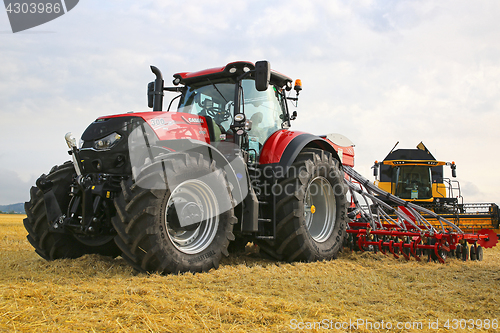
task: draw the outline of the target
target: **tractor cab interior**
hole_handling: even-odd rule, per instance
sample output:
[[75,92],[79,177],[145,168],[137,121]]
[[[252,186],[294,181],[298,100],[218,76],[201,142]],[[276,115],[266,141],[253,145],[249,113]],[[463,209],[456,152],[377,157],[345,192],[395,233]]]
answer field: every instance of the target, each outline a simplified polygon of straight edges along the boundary
[[[207,81],[205,85],[189,87],[179,101],[178,112],[194,114],[204,117],[207,121],[210,137],[213,143],[232,140],[233,135],[231,127],[234,115],[234,109],[235,83],[228,80],[224,82]],[[283,128],[288,121],[285,97],[280,88],[271,85],[264,91],[256,91],[254,79],[245,79],[240,82],[242,88],[240,108],[239,113],[244,113],[247,119],[251,121],[251,127],[248,131],[249,141],[249,150],[254,151],[257,156],[265,141],[276,131]]]

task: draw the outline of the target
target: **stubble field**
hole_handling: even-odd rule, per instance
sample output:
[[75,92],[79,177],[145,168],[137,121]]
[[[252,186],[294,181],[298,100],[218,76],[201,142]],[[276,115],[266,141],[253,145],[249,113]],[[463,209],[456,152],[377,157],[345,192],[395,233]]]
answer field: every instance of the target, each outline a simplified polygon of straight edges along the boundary
[[[500,316],[500,249],[485,249],[483,262],[464,262],[453,259],[443,264],[400,260],[373,253],[342,253],[337,261],[291,264],[261,259],[255,254],[232,256],[224,260],[219,269],[202,274],[186,274],[171,276],[136,274],[121,258],[113,259],[93,255],[74,260],[45,261],[38,256],[26,239],[21,215],[0,215],[0,330],[7,332],[193,332],[202,331],[227,332],[340,331],[363,332],[447,332],[479,330],[498,331]],[[447,321],[451,329],[444,328]],[[489,320],[489,329],[485,329]]]

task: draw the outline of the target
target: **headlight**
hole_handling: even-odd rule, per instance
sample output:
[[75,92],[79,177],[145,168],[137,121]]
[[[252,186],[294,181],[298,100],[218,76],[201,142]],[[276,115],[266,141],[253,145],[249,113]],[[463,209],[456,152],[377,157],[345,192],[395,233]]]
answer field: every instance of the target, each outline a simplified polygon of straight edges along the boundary
[[111,148],[121,139],[121,135],[115,132],[101,139],[95,140],[94,144],[94,148],[97,150],[107,150]]
[[234,121],[237,122],[243,122],[245,119],[245,115],[241,113],[239,113],[234,116]]

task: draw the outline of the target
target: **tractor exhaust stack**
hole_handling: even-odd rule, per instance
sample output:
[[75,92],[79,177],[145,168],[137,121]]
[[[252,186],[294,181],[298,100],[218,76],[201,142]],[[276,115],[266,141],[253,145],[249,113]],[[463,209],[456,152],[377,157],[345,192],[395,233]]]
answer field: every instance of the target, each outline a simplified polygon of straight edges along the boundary
[[155,81],[148,84],[148,107],[153,108],[153,111],[162,111],[164,90],[164,82],[161,71],[155,66],[150,66],[151,70],[156,76]]

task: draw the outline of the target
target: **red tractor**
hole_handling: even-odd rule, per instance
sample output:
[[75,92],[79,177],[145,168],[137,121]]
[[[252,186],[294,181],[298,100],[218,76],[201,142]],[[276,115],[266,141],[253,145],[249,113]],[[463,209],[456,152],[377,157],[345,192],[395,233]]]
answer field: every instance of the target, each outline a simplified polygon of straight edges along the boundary
[[[296,112],[289,113],[288,101],[297,101],[301,85],[295,84],[296,97],[286,96],[292,88],[292,79],[271,69],[268,61],[260,61],[255,64],[248,62],[234,62],[218,68],[174,74],[173,87],[165,87],[161,72],[156,67],[150,66],[157,79],[148,85],[148,104],[154,111],[119,114],[97,118],[83,133],[79,148],[68,132],[66,138],[73,160],[53,168],[48,175],[42,175],[31,190],[31,199],[25,206],[27,217],[24,221],[28,239],[39,255],[48,260],[77,257],[90,253],[112,256],[121,256],[139,271],[167,273],[207,271],[218,266],[221,258],[233,249],[241,249],[250,241],[259,245],[262,251],[279,260],[294,261],[311,261],[335,258],[346,235],[347,217],[346,186],[339,156],[329,138],[289,130],[291,120],[296,119]],[[162,111],[164,91],[177,93],[166,111]],[[169,110],[177,99],[177,112]]]

